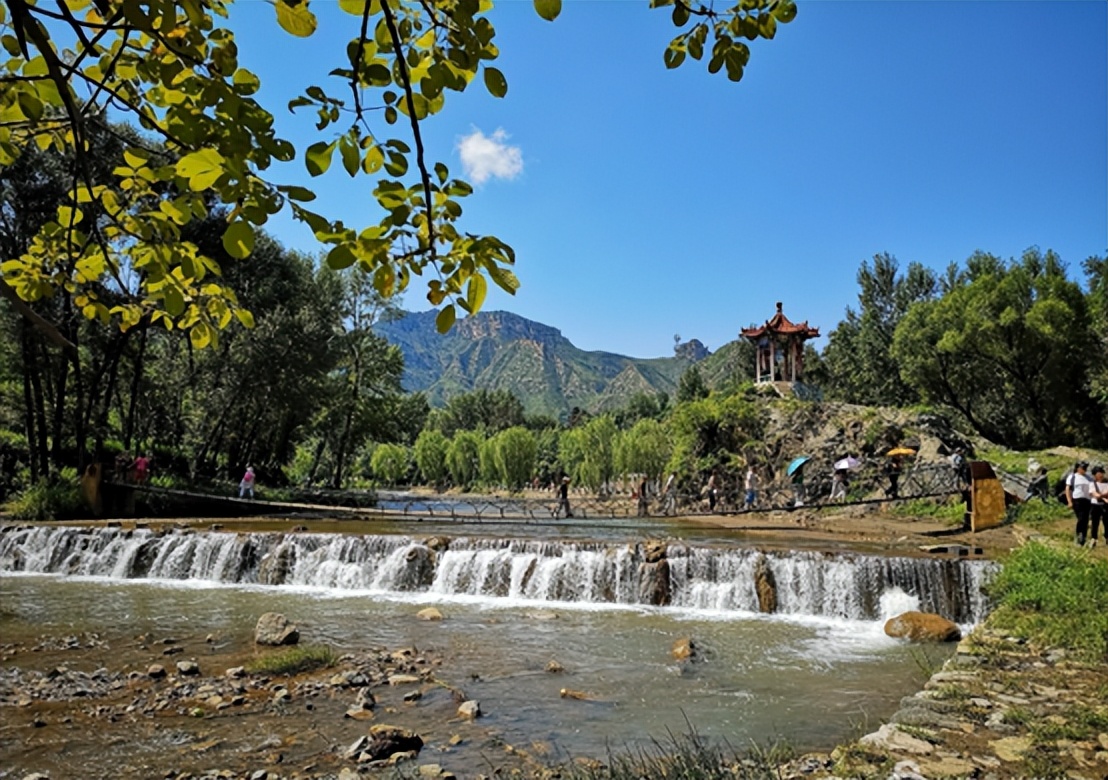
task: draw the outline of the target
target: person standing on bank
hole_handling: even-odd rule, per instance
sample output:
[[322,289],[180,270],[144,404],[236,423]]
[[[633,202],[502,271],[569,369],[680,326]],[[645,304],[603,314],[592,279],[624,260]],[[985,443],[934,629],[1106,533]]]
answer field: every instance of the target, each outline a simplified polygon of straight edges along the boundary
[[250,498],[254,499],[255,473],[253,467],[248,465],[239,485],[239,497],[243,498],[247,492]]
[[1083,460],[1075,464],[1073,473],[1067,477],[1065,485],[1065,493],[1067,505],[1073,510],[1076,518],[1075,541],[1078,546],[1085,545],[1091,506],[1091,488],[1092,482],[1087,475],[1088,463]]
[[748,510],[752,510],[756,504],[758,485],[758,476],[753,465],[749,465],[744,480],[744,489],[745,493],[744,500],[744,509]]
[[671,472],[667,480],[663,489],[663,505],[662,509],[663,515],[669,516],[675,513],[676,507],[676,472]]
[[714,512],[718,496],[718,475],[717,470],[713,470],[709,478],[707,485],[707,496],[709,504],[709,511]]
[[897,499],[899,495],[899,480],[903,467],[902,458],[899,455],[891,457],[886,468],[889,481],[888,497],[892,499]]
[[1089,548],[1095,548],[1097,544],[1099,527],[1103,524],[1106,544],[1108,541],[1108,482],[1105,477],[1105,468],[1099,465],[1093,468],[1091,473],[1092,479],[1090,486],[1090,528]]
[[638,503],[637,506],[638,517],[644,517],[648,516],[649,503],[649,499],[647,495],[648,487],[648,480],[644,474],[638,485],[637,494]]
[[555,512],[555,519],[559,516],[564,508],[566,518],[572,518],[573,516],[570,506],[568,495],[570,480],[569,476],[563,476],[562,480],[558,488],[559,499],[557,508]]

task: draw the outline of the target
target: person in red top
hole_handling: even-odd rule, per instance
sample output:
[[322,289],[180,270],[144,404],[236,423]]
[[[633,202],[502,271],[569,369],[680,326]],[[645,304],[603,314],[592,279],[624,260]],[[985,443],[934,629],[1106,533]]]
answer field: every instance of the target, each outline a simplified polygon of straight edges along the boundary
[[132,465],[134,477],[134,481],[138,484],[143,484],[147,479],[150,466],[150,459],[144,455],[139,455],[134,461]]

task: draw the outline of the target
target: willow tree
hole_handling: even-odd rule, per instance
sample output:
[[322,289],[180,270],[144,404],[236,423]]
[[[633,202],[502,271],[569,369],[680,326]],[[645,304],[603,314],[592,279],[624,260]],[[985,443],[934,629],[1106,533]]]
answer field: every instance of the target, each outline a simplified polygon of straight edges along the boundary
[[[511,294],[517,289],[512,248],[493,236],[479,236],[460,230],[461,200],[473,191],[426,147],[422,123],[443,109],[447,93],[463,91],[476,80],[496,98],[508,94],[508,79],[494,64],[498,55],[488,0],[338,0],[350,17],[350,43],[320,70],[327,75],[289,104],[289,109],[313,111],[319,136],[301,149],[275,133],[274,108],[257,101],[259,64],[240,62],[233,32],[224,25],[232,0],[5,0],[0,6],[0,42],[9,57],[0,70],[0,166],[10,166],[29,145],[74,154],[67,201],[21,254],[3,259],[0,292],[61,345],[69,342],[27,303],[60,294],[87,317],[129,329],[149,317],[154,323],[187,331],[195,348],[211,345],[231,322],[252,323],[233,290],[220,280],[218,264],[182,236],[184,225],[207,216],[214,202],[227,205],[222,245],[233,258],[250,256],[258,229],[271,215],[288,208],[328,247],[328,263],[336,269],[358,265],[384,297],[406,290],[414,276],[426,276],[426,296],[439,309],[438,328],[448,331],[460,310],[471,313],[482,307],[490,281]],[[651,0],[652,7],[669,6],[678,34],[663,51],[665,65],[676,68],[688,57],[707,60],[707,69],[740,80],[751,52],[744,39],[773,38],[778,24],[794,19],[794,0],[746,0],[717,8],[712,0]],[[349,176],[366,176],[378,207],[378,222],[353,228],[308,206],[315,196],[311,189],[281,183],[273,164],[299,159],[314,177],[327,173],[336,157]],[[90,119],[105,112],[138,125],[148,137],[129,140],[113,187],[93,180],[86,154]],[[273,0],[276,23],[287,35],[309,37],[318,24],[306,0]],[[533,0],[538,15],[551,22],[561,13],[561,0]],[[131,291],[123,299],[106,294],[112,289]],[[125,282],[137,275],[137,289]]]

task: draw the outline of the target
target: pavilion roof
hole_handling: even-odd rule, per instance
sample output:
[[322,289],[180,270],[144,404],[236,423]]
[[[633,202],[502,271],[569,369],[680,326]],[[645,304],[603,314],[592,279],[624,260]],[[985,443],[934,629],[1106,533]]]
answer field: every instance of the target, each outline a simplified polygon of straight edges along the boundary
[[777,302],[775,315],[760,326],[754,326],[742,329],[740,335],[745,338],[755,340],[766,334],[800,336],[802,340],[819,336],[819,329],[808,325],[807,321],[800,323],[793,323],[783,314],[781,302]]

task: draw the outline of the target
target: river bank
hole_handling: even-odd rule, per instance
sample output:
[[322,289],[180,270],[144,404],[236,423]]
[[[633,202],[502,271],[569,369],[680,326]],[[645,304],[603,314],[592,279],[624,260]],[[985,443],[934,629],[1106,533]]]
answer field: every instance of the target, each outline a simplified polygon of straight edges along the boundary
[[[253,646],[249,625],[220,630],[193,626],[183,631],[121,634],[106,623],[104,632],[42,633],[0,645],[0,778],[20,778],[38,771],[48,777],[307,778],[375,776],[390,769],[361,742],[372,726],[391,726],[417,734],[424,745],[417,755],[399,758],[405,776],[553,775],[559,773],[557,746],[541,740],[520,740],[482,718],[458,712],[476,678],[425,643],[348,647],[331,668],[285,676],[239,670],[269,651]],[[1106,711],[1083,705],[1108,699],[1108,681],[1102,668],[1074,662],[1064,653],[1038,648],[985,626],[963,641],[952,660],[916,694],[905,697],[891,721],[898,723],[830,753],[809,753],[782,766],[781,777],[889,777],[994,776],[1058,776],[1029,771],[1057,765],[1087,778],[1104,776]],[[576,683],[554,664],[527,672],[548,677],[554,691],[566,687],[565,716],[616,705],[603,697],[575,699]],[[557,626],[556,614],[526,615],[536,625]],[[883,540],[893,546],[915,544],[911,534]],[[895,709],[895,699],[871,717],[876,721]],[[413,607],[410,625],[440,625],[417,619]],[[498,712],[502,723],[524,713]],[[795,522],[800,515],[782,512],[781,522]],[[363,690],[372,693],[373,707],[367,707]],[[705,668],[723,660],[707,657]],[[914,522],[888,518],[902,527]]]

